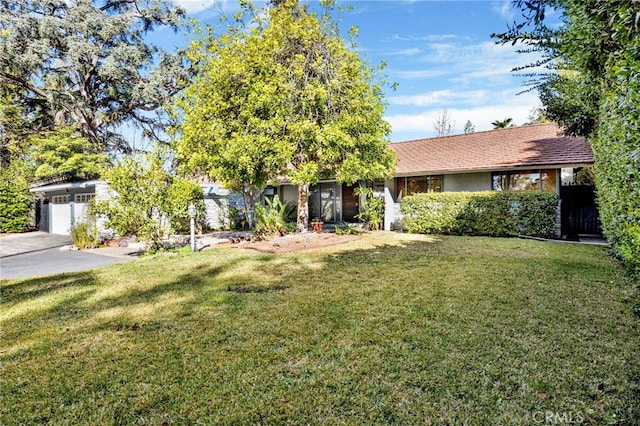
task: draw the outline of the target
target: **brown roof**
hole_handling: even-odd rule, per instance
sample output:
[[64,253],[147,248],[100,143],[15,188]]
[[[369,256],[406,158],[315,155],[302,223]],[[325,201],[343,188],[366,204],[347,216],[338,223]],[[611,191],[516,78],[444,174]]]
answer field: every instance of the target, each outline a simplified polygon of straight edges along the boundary
[[562,136],[560,127],[553,123],[547,123],[465,134],[395,143],[390,145],[397,155],[398,159],[396,174],[401,175],[417,173],[444,173],[483,170],[491,170],[521,167],[575,165],[593,164],[593,156],[590,146],[583,138]]

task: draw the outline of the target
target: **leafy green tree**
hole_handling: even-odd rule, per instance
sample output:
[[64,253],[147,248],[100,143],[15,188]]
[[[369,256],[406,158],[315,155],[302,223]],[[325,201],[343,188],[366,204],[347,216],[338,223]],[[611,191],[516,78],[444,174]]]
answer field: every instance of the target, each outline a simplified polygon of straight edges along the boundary
[[505,128],[512,127],[514,126],[512,118],[506,118],[503,120],[497,120],[491,123],[494,127],[494,129],[501,129]]
[[[522,10],[523,21],[514,25],[507,32],[495,35],[501,43],[520,43],[529,47],[521,50],[543,52],[542,60],[532,65],[545,64],[552,71],[539,74],[532,81],[533,88],[538,89],[546,117],[563,125],[567,134],[586,136],[593,147],[599,210],[604,232],[617,254],[635,270],[640,273],[640,171],[639,165],[640,139],[640,65],[637,54],[640,50],[640,2],[604,2],[592,0],[518,0],[513,3]],[[562,25],[547,25],[546,17],[548,9],[561,11]]]
[[96,146],[80,135],[78,131],[72,127],[66,127],[35,136],[30,137],[28,142],[31,147],[30,159],[36,167],[34,175],[35,179],[46,179],[54,177],[65,177],[72,180],[99,178],[100,170],[110,165],[106,154],[97,151]]
[[187,89],[180,105],[184,116],[180,139],[177,144],[178,159],[186,171],[193,173],[206,173],[212,178],[227,182],[238,181],[251,187],[259,187],[271,179],[283,176],[298,187],[297,227],[300,232],[307,231],[309,187],[323,177],[335,176],[339,182],[352,183],[360,179],[373,179],[389,175],[392,171],[395,158],[388,146],[389,125],[383,119],[384,105],[380,79],[377,73],[360,59],[353,43],[347,45],[329,14],[334,1],[321,2],[328,8],[321,16],[311,13],[294,1],[279,2],[263,13],[247,8],[238,25],[232,26],[218,37],[204,37],[193,45],[190,56],[198,71],[194,84]]
[[106,227],[113,229],[121,236],[136,235],[142,240],[149,241],[154,249],[162,248],[162,239],[177,228],[184,230],[185,224],[189,222],[188,211],[188,203],[195,202],[200,211],[200,217],[204,218],[203,195],[201,187],[195,183],[186,181],[169,172],[165,166],[166,154],[160,151],[124,158],[117,166],[106,171],[103,176],[109,183],[109,187],[112,193],[108,200],[97,200],[91,210],[91,214],[107,216]]
[[27,118],[34,119],[34,111],[46,118],[50,126],[55,122],[60,126],[76,124],[83,137],[105,150],[113,149],[127,151],[130,147],[119,132],[119,127],[126,124],[140,126],[148,137],[157,138],[164,127],[166,116],[160,108],[181,88],[187,77],[180,55],[172,55],[145,41],[145,36],[156,27],[167,26],[175,30],[182,26],[184,11],[163,0],[112,0],[102,1],[82,0],[72,1],[16,0],[0,2],[0,88],[3,93],[10,91],[25,110]]
[[0,168],[0,233],[23,232],[27,230],[30,224],[29,214],[33,208],[33,198],[29,191],[29,183],[24,177],[24,173],[20,170],[22,167],[18,159],[11,163]]

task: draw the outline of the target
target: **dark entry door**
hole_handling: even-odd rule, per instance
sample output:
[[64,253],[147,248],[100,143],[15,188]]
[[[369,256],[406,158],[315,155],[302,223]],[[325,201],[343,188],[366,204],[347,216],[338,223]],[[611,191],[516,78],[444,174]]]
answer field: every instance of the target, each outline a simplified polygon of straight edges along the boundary
[[357,220],[356,216],[358,215],[359,211],[359,197],[354,194],[354,187],[343,184],[342,189],[342,220],[346,222],[356,222]]

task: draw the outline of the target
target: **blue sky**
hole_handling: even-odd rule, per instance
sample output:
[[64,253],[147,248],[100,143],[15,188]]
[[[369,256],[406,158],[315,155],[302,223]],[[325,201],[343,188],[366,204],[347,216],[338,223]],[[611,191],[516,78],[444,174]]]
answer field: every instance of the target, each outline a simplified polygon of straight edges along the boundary
[[[517,47],[496,45],[490,37],[490,33],[507,31],[507,24],[519,19],[519,11],[512,9],[510,0],[490,1],[463,1],[401,0],[393,1],[337,0],[340,6],[353,6],[353,11],[341,14],[342,24],[346,29],[353,25],[359,27],[358,46],[361,56],[372,65],[385,61],[387,65],[385,72],[389,81],[398,83],[395,91],[390,88],[386,90],[387,109],[385,117],[392,127],[391,141],[396,142],[435,136],[434,123],[439,113],[446,109],[454,126],[454,133],[462,133],[467,119],[473,123],[476,131],[492,129],[491,122],[511,117],[516,125],[525,124],[532,109],[541,105],[535,92],[516,95],[523,90],[523,78],[512,74],[511,69],[534,59],[516,52]],[[190,16],[201,22],[217,22],[220,10],[231,13],[238,8],[237,1],[177,0],[176,3],[186,8]],[[318,2],[308,1],[312,6]]]

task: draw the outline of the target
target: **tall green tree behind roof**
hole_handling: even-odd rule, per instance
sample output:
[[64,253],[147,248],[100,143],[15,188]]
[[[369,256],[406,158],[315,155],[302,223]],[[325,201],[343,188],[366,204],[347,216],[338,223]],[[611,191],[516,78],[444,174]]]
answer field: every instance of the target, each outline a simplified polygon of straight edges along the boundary
[[363,179],[374,179],[389,176],[394,166],[394,155],[388,146],[389,125],[383,118],[385,105],[381,88],[384,81],[376,70],[368,66],[359,58],[353,42],[349,43],[341,37],[337,26],[331,16],[333,2],[325,0],[326,11],[321,15],[313,14],[294,0],[272,5],[266,21],[261,20],[264,15],[249,8],[245,10],[248,22],[230,28],[218,38],[206,37],[193,45],[190,58],[197,63],[198,75],[194,84],[187,89],[180,105],[184,112],[182,137],[177,144],[178,157],[186,171],[207,174],[212,178],[228,182],[240,180],[251,186],[259,186],[278,176],[286,176],[291,183],[298,185],[298,230],[306,230],[308,218],[307,204],[309,187],[324,177],[336,176],[337,181],[351,183]]

